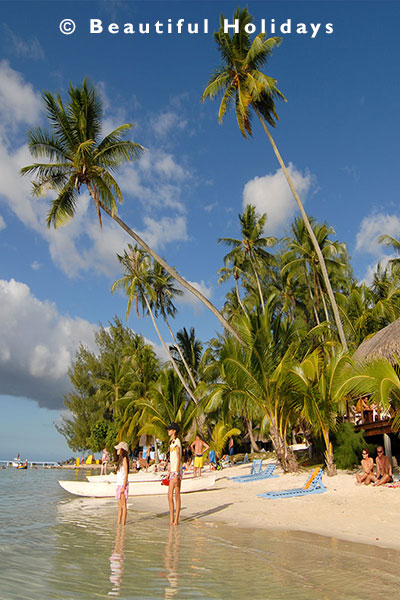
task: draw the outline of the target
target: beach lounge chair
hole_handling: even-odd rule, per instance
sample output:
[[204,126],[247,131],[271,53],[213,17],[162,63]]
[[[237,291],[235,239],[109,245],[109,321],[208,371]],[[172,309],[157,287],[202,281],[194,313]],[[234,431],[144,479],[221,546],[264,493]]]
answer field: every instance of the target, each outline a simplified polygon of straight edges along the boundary
[[272,463],[266,465],[265,469],[260,472],[260,473],[252,475],[247,475],[240,476],[235,479],[236,482],[243,483],[254,481],[265,480],[263,479],[275,478],[279,476],[273,473],[276,467],[276,464],[270,464]]
[[254,460],[253,460],[250,473],[248,473],[245,475],[237,476],[229,478],[229,479],[233,480],[237,480],[242,478],[245,477],[249,477],[254,475],[259,474],[262,472],[262,459],[256,459]]
[[259,497],[266,498],[281,498],[296,497],[311,494],[323,493],[326,489],[322,482],[323,469],[316,468],[310,476],[302,488],[297,488],[279,491],[266,492],[262,494],[258,494]]

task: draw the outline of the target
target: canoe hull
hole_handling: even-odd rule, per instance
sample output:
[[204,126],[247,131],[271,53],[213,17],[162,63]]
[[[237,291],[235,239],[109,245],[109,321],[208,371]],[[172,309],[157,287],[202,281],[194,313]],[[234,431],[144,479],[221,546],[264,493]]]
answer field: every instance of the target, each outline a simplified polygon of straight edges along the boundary
[[[102,482],[96,483],[65,480],[60,480],[59,483],[62,488],[71,494],[84,497],[89,497],[108,498],[115,497],[116,487],[116,483],[106,482]],[[159,480],[156,481],[138,481],[130,484],[129,497],[137,496],[156,495],[166,495],[168,490],[168,486],[162,485]],[[183,479],[181,485],[181,493],[187,493],[209,489],[214,485],[216,477],[214,473],[213,475],[196,478],[191,478]]]

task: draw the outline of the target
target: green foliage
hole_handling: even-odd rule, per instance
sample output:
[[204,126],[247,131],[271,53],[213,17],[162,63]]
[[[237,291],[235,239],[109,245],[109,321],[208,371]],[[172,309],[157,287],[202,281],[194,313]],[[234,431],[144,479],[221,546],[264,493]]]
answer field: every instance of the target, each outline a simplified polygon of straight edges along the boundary
[[69,415],[64,417],[57,429],[65,438],[72,451],[99,450],[105,445],[111,450],[118,435],[117,424],[120,424],[124,398],[132,389],[143,384],[148,379],[155,380],[159,367],[153,349],[144,341],[143,337],[134,333],[128,328],[123,326],[120,320],[116,317],[107,329],[101,326],[95,336],[98,351],[94,353],[81,345],[69,370],[69,376],[74,389],[65,398],[65,404],[69,411]]
[[104,448],[106,444],[106,440],[108,432],[110,425],[109,421],[102,420],[95,424],[91,430],[91,434],[88,440],[88,444],[93,452],[99,452]]
[[363,431],[356,433],[352,424],[350,423],[341,423],[336,430],[333,441],[335,459],[337,467],[341,469],[351,469],[360,464],[362,450],[368,446],[365,441]]

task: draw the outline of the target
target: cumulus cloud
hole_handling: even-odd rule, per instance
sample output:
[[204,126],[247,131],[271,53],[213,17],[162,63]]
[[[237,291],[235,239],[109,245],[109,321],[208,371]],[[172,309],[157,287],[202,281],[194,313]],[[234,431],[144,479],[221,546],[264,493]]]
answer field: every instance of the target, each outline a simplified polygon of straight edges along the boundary
[[[202,309],[204,306],[191,292],[184,288],[183,288],[179,283],[175,286],[183,291],[183,295],[176,298],[176,303],[184,304],[192,306],[197,313],[201,307]],[[212,294],[212,288],[207,286],[203,280],[199,282],[194,282],[187,280],[192,286],[203,294],[207,299],[211,300]]]
[[180,115],[172,111],[167,111],[162,113],[151,119],[152,128],[156,135],[161,137],[165,137],[170,134],[177,130],[183,130],[187,125],[187,121],[183,119]]
[[[283,229],[289,225],[298,209],[285,177],[281,169],[279,169],[273,174],[269,174],[262,177],[256,177],[245,184],[243,192],[243,208],[250,204],[254,205],[259,214],[267,213],[267,221],[265,230],[268,235],[282,233]],[[313,178],[311,174],[307,172],[303,174],[299,171],[290,163],[288,169],[290,175],[293,181],[295,187],[303,203],[313,184]]]
[[0,231],[6,228],[6,224],[2,216],[0,214]]
[[378,213],[374,213],[364,218],[361,223],[359,231],[356,237],[356,251],[360,251],[379,256],[384,254],[383,249],[385,248],[378,241],[379,236],[385,234],[398,238],[400,233],[400,217],[393,215]]
[[63,395],[69,391],[70,384],[67,372],[76,351],[81,343],[94,350],[94,334],[96,326],[83,319],[60,315],[54,303],[37,299],[26,284],[12,280],[0,280],[0,336],[2,341],[0,349],[0,366],[1,394],[28,397],[37,401],[40,406],[52,409],[60,409],[63,404]]
[[23,123],[28,124],[33,124],[37,122],[42,109],[40,94],[35,92],[31,84],[24,81],[22,75],[11,68],[8,61],[2,60],[0,63],[0,109],[1,119],[0,126],[3,130],[8,129],[14,130],[15,126]]
[[371,255],[371,262],[368,266],[362,279],[366,284],[371,283],[373,276],[379,262],[384,269],[391,258],[392,259],[398,256],[391,253],[388,248],[378,242],[379,236],[384,234],[389,235],[397,239],[399,238],[400,230],[400,218],[396,215],[392,215],[380,213],[373,213],[363,219],[356,237],[356,252]]

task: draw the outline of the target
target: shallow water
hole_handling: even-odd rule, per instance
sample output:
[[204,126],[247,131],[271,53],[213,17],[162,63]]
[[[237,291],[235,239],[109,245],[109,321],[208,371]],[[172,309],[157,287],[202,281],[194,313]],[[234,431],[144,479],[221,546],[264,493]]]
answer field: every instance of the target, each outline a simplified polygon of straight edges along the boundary
[[[246,530],[220,525],[200,523],[197,519],[183,520],[179,527],[169,527],[167,514],[157,515],[135,511],[132,498],[127,527],[116,528],[116,504],[114,500],[72,498],[58,486],[57,479],[75,479],[75,471],[0,469],[0,600],[94,599],[118,596],[122,599],[214,599],[231,598],[321,600],[332,598],[374,600],[389,595],[393,597],[400,584],[400,552],[303,533]],[[368,574],[368,586],[362,574]]]

